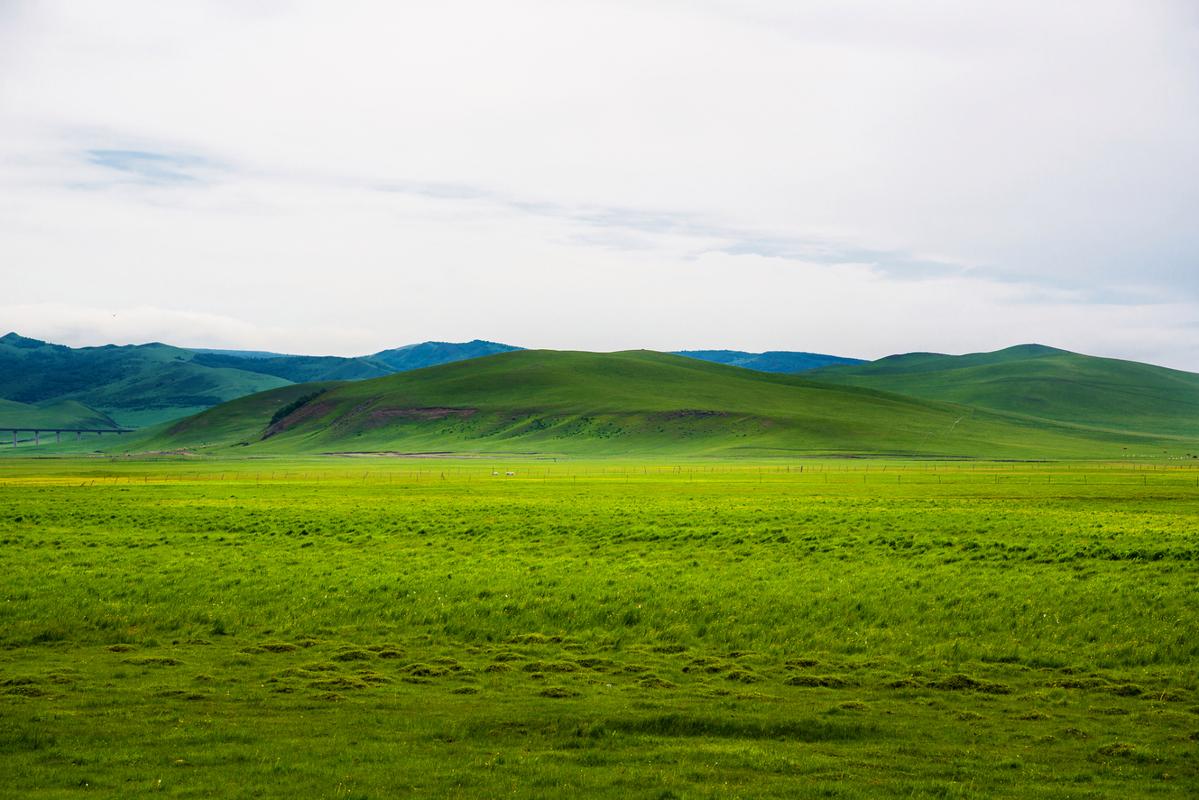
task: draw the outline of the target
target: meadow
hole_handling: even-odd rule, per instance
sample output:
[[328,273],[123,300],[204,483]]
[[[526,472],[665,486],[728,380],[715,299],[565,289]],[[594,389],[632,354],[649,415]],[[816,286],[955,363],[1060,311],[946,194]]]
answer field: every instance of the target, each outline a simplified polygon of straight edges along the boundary
[[1194,797],[1199,791],[1199,534],[1199,470],[1190,463],[1006,463],[840,459],[764,463],[559,461],[490,457],[452,460],[380,458],[245,459],[5,458],[0,469],[0,796],[25,798],[163,796],[634,798],[1023,798]]

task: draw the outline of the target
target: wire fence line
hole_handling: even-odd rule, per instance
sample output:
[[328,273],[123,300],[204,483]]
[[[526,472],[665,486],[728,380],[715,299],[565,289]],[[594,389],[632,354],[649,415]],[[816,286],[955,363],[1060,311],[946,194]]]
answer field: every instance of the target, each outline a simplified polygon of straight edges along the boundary
[[684,482],[773,483],[893,486],[1037,485],[1075,487],[1117,485],[1199,488],[1199,464],[1072,464],[1060,463],[1023,463],[921,464],[867,463],[746,466],[742,465],[649,465],[627,466],[593,465],[450,465],[418,470],[387,466],[373,469],[253,470],[127,470],[21,474],[15,470],[0,477],[0,488],[46,486],[113,486],[118,485],[219,484],[261,486],[301,483],[343,485],[356,483],[382,486],[483,484],[490,483],[525,485],[531,482]]

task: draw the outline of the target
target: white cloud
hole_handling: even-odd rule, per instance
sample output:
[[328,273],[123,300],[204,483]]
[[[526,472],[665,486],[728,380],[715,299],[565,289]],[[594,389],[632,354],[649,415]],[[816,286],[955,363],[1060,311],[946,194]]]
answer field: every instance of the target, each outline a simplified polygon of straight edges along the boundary
[[[1199,316],[1199,232],[1192,219],[1199,202],[1199,73],[1196,17],[1184,3],[1107,0],[1083,3],[855,2],[451,3],[431,4],[41,3],[9,6],[0,28],[0,249],[11,309],[36,307],[58,322],[21,331],[30,335],[153,338],[202,345],[355,353],[421,339],[487,337],[540,346],[597,348],[735,346],[878,355],[904,349],[979,349],[1030,340],[1199,368],[1194,334]],[[144,152],[171,160],[120,162],[94,156],[104,150]],[[112,327],[108,308],[136,327]]]

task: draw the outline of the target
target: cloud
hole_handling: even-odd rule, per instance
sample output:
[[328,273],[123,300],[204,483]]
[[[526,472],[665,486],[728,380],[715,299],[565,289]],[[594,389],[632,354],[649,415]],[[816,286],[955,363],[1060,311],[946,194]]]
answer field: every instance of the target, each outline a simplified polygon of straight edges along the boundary
[[260,323],[213,314],[149,306],[119,306],[100,307],[59,303],[0,305],[0,325],[20,333],[55,343],[79,347],[106,344],[141,344],[156,341],[183,347],[198,346],[226,349],[256,349],[285,348],[298,341],[315,347],[303,354],[322,354],[325,347],[337,350],[353,349],[353,343],[366,337],[366,331],[337,327],[305,331],[266,326]]
[[[212,188],[206,203],[145,207],[135,199],[94,205],[92,192],[77,195],[92,215],[86,237],[13,249],[30,264],[88,261],[95,271],[120,278],[93,287],[89,303],[0,306],[2,324],[28,335],[76,344],[157,339],[182,344],[354,356],[425,339],[462,340],[476,336],[526,346],[602,350],[649,348],[801,349],[870,357],[911,350],[962,352],[992,349],[1023,341],[1039,341],[1091,353],[1143,359],[1183,368],[1199,362],[1199,315],[1192,304],[1141,299],[1135,303],[1082,302],[1077,292],[956,272],[897,277],[870,263],[835,263],[728,251],[720,240],[671,231],[648,233],[641,248],[578,241],[596,229],[587,221],[520,211],[503,202],[451,200],[346,188],[292,186],[285,198],[269,184],[263,190],[274,206],[240,185]],[[14,296],[50,296],[56,281],[52,271],[33,267]],[[130,239],[149,222],[160,236]],[[194,313],[189,308],[221,308],[223,313]],[[156,306],[171,297],[175,308]]]
[[134,150],[110,149],[93,149],[86,152],[87,161],[94,165],[118,172],[132,179],[154,184],[185,183],[197,180],[190,170],[201,163],[200,158]]
[[[436,4],[278,4],[42,3],[11,6],[0,30],[0,229],[11,294],[23,303],[91,308],[171,308],[250,324],[242,335],[272,349],[365,350],[421,339],[498,338],[549,346],[744,346],[877,354],[910,347],[952,350],[1028,340],[1199,367],[1199,356],[1176,337],[1192,336],[1199,299],[1199,157],[1199,26],[1190,3],[1107,0],[1086,3],[894,2],[481,3],[452,1]],[[961,329],[932,324],[952,317]]]

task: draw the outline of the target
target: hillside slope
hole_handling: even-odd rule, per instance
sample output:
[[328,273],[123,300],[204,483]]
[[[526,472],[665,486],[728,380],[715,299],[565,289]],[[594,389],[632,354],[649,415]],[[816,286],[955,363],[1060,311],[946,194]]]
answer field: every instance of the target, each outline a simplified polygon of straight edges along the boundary
[[[40,405],[0,399],[0,427],[80,428],[115,428],[120,427],[110,417],[77,401],[53,401]],[[5,441],[0,439],[0,446]]]
[[232,368],[214,368],[194,363],[195,352],[158,343],[139,345],[72,348],[9,334],[0,338],[0,397],[20,402],[41,404],[51,401],[76,400],[108,415],[123,426],[137,427],[189,414],[234,398],[285,384],[286,379]]
[[371,361],[384,364],[393,372],[400,372],[523,349],[505,344],[476,339],[469,342],[461,343],[436,342],[430,341],[382,351],[368,357]]
[[352,357],[287,355],[269,356],[243,356],[220,353],[197,352],[192,362],[202,366],[235,369],[278,377],[294,383],[334,380],[355,380],[372,378],[392,374],[395,370],[368,357]]
[[756,353],[732,350],[674,350],[674,354],[718,363],[766,372],[795,374],[834,365],[845,365],[866,363],[859,359],[815,353],[790,351],[771,351]]
[[1199,437],[1199,375],[1141,363],[1083,355],[1040,345],[1021,345],[994,352],[957,356],[922,353],[893,356],[865,364],[823,369],[809,374],[810,379],[841,385],[871,388],[925,399],[947,401],[1082,426],[1166,436]]
[[1068,426],[1017,419],[1000,414],[855,388],[823,385],[796,377],[753,372],[672,355],[641,351],[605,354],[546,351],[518,351],[365,381],[288,387],[230,402],[182,421],[140,446],[151,449],[237,449],[243,454],[406,451],[563,453],[579,455],[642,454],[753,456],[851,453],[1026,457],[1118,455],[1130,439],[1082,433]]
[[298,383],[375,378],[408,369],[475,357],[515,347],[476,340],[464,344],[429,342],[356,358],[273,354],[268,352],[195,350],[156,343],[138,345],[71,348],[9,333],[0,338],[0,398],[39,406],[58,401],[78,401],[110,417],[122,426],[143,427],[186,416],[226,401],[276,387]]

